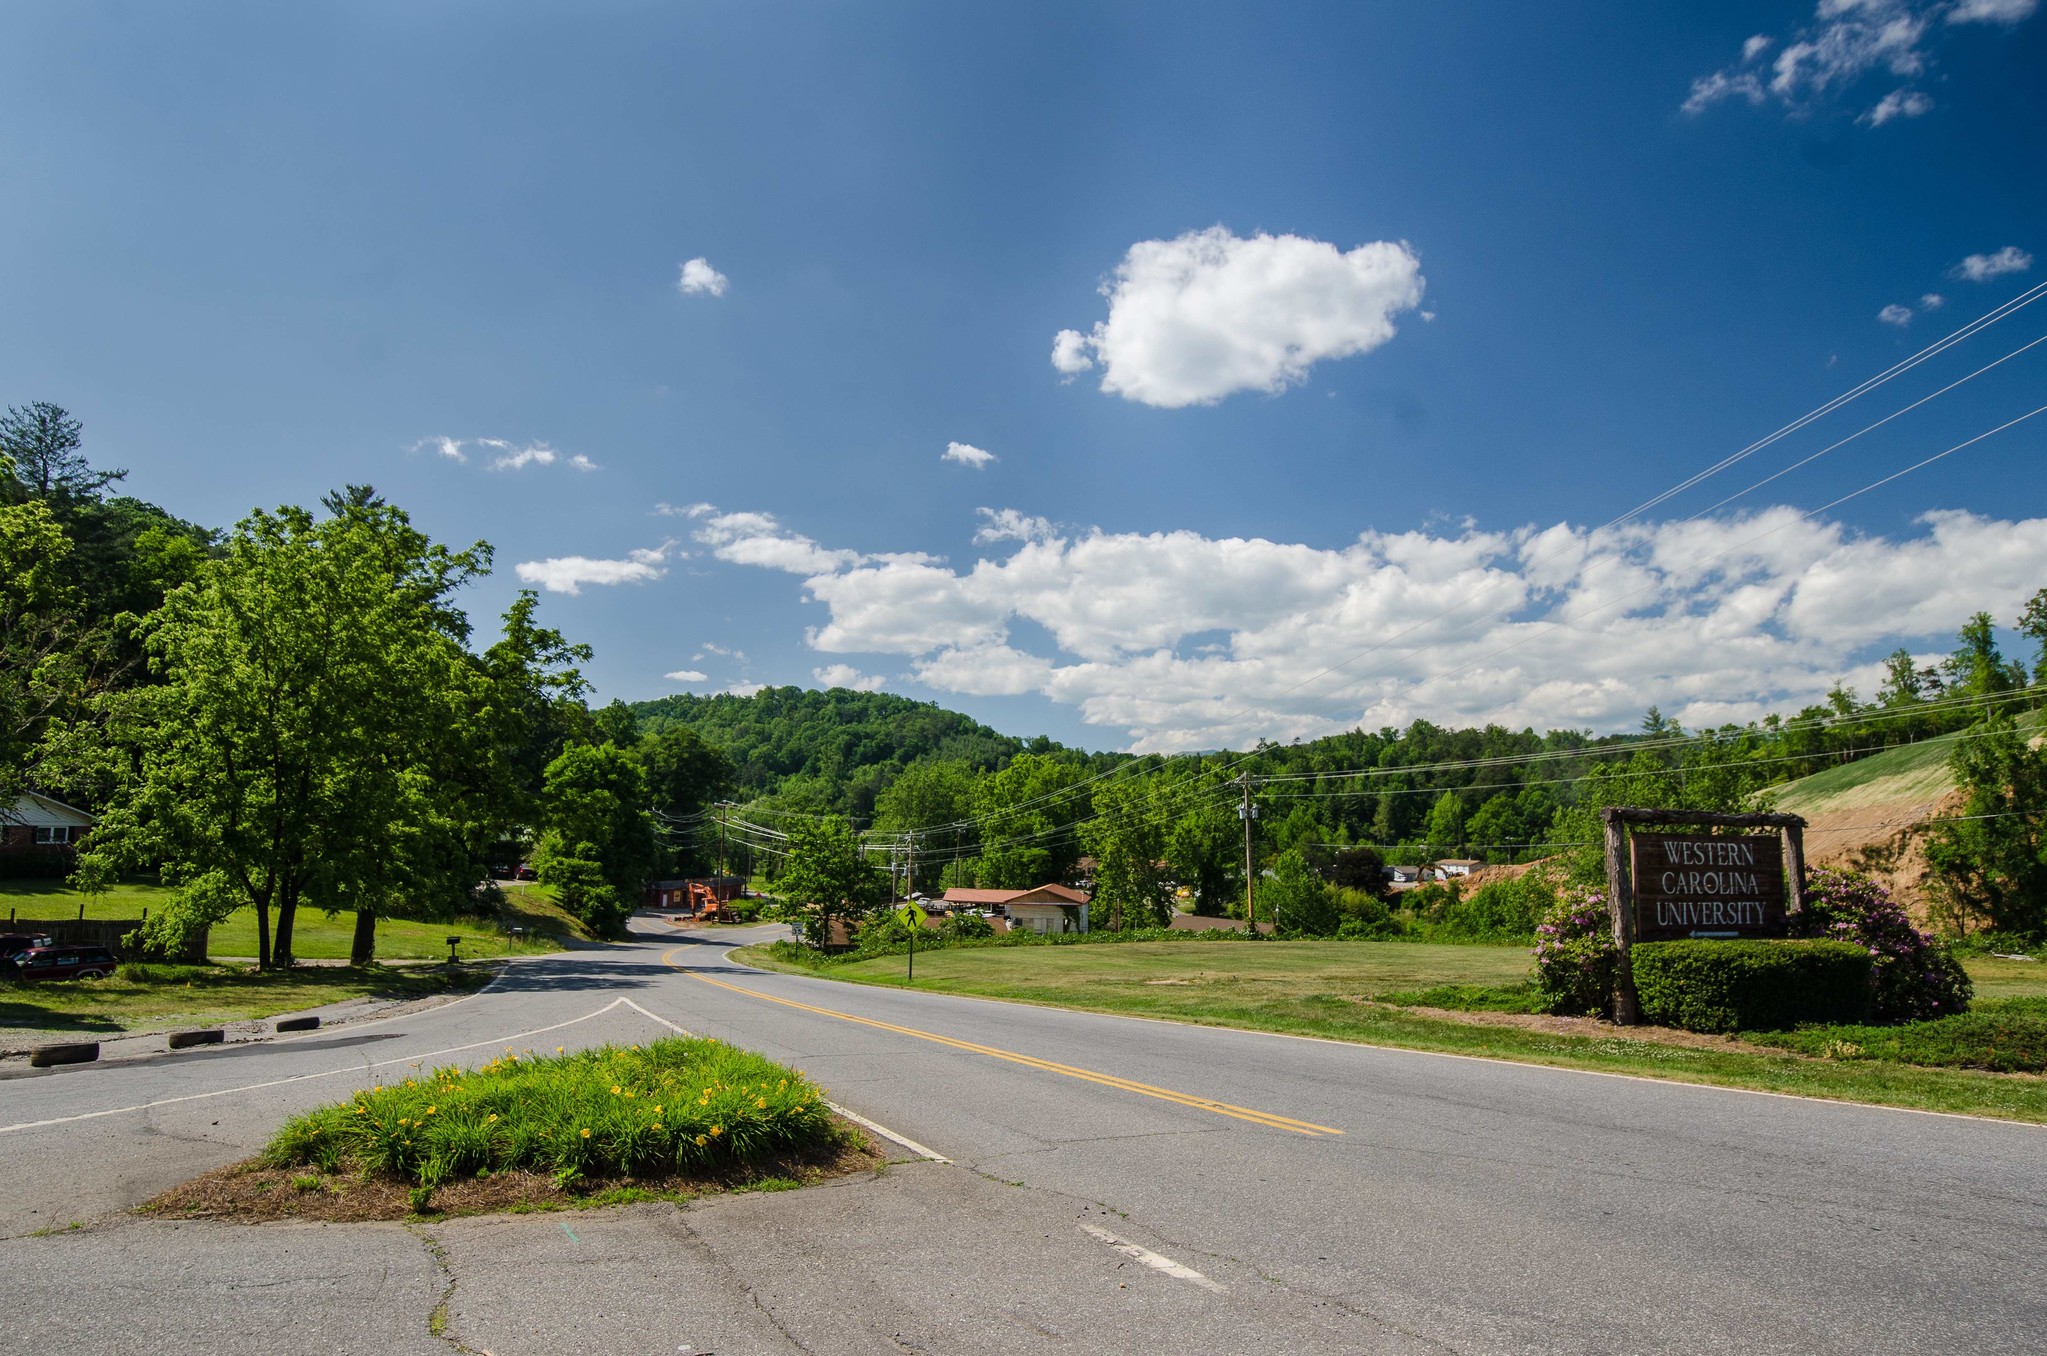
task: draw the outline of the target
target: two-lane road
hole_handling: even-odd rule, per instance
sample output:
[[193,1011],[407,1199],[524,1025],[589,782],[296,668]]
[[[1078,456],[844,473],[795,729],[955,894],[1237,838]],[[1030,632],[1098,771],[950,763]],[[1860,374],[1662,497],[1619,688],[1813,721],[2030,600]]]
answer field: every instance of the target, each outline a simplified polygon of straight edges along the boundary
[[[420,1061],[477,1062],[502,1049],[644,1039],[666,1021],[803,1067],[847,1107],[954,1161],[894,1170],[881,1181],[671,1212],[692,1232],[686,1252],[747,1302],[723,1317],[666,1292],[622,1305],[619,1333],[700,1320],[699,1350],[1035,1350],[1085,1339],[1099,1349],[1631,1351],[2038,1351],[2047,1346],[2047,1136],[2042,1129],[760,974],[730,962],[731,935],[673,933],[644,921],[633,945],[523,962],[488,992],[420,1014],[285,1043],[0,1082],[0,1142],[11,1234],[116,1207],[258,1147],[284,1115]],[[504,1353],[549,1324],[482,1304],[490,1283],[478,1274],[453,1304],[474,1346]],[[437,1225],[455,1272],[513,1256],[531,1221]],[[42,1239],[6,1245],[9,1268],[35,1274]],[[254,1258],[269,1230],[209,1229],[206,1239],[247,1238]],[[154,1226],[124,1225],[122,1248],[148,1250]],[[585,1215],[568,1233],[579,1243],[608,1227]],[[462,1240],[487,1233],[498,1243],[465,1258]],[[856,1300],[878,1276],[891,1293]]]

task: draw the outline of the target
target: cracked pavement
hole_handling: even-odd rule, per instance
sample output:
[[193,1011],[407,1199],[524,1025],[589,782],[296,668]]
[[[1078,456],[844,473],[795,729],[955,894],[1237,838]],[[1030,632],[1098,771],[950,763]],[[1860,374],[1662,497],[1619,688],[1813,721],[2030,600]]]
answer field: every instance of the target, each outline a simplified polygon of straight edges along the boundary
[[[0,1328],[0,1351],[664,1353],[1160,1351],[1461,1352],[2037,1350],[2047,1314],[2037,1259],[2047,1254],[2047,1142],[2041,1129],[757,974],[727,961],[733,933],[680,935],[642,919],[640,940],[605,950],[523,961],[486,993],[425,1011],[278,1042],[0,1079],[1,1245],[16,1321]],[[256,1150],[284,1117],[416,1061],[476,1063],[516,1046],[643,1040],[659,1028],[649,1014],[805,1068],[842,1104],[945,1156],[804,1190],[615,1209],[382,1225],[234,1225],[137,1219],[119,1212],[158,1190]]]

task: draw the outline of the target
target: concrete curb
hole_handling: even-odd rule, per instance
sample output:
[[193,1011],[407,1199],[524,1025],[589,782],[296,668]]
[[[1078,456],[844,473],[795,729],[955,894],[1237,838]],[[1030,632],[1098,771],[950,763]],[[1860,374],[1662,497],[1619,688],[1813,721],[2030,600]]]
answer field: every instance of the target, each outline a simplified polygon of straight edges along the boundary
[[198,1046],[222,1044],[225,1039],[225,1031],[222,1027],[212,1029],[179,1031],[168,1034],[166,1043],[169,1049],[176,1050]]
[[274,1030],[281,1033],[313,1030],[320,1027],[322,1019],[316,1015],[278,1019],[274,1025]]

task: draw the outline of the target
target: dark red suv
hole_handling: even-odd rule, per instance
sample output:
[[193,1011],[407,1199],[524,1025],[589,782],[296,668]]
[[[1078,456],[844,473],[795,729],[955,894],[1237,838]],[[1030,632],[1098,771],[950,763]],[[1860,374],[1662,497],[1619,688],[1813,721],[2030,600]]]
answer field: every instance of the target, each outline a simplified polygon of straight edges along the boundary
[[117,968],[116,958],[107,948],[92,946],[51,946],[30,949],[11,958],[17,972],[13,977],[23,981],[113,977]]

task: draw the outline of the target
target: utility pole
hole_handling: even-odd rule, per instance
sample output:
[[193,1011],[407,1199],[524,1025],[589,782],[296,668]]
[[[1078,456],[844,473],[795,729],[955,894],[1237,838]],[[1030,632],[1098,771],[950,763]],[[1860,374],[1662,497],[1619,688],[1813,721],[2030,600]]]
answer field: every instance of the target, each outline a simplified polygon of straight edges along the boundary
[[1251,795],[1256,782],[1248,770],[1237,779],[1242,795],[1239,813],[1243,824],[1246,879],[1247,926],[1250,934],[1256,935],[1255,890],[1255,866],[1252,836],[1252,825],[1257,816],[1257,807],[1252,803]]
[[906,900],[914,894],[914,830],[907,830],[905,834],[905,879],[903,895]]
[[729,803],[721,801],[716,804],[719,814],[719,875],[721,879],[728,874],[728,864],[726,838],[726,813]]

